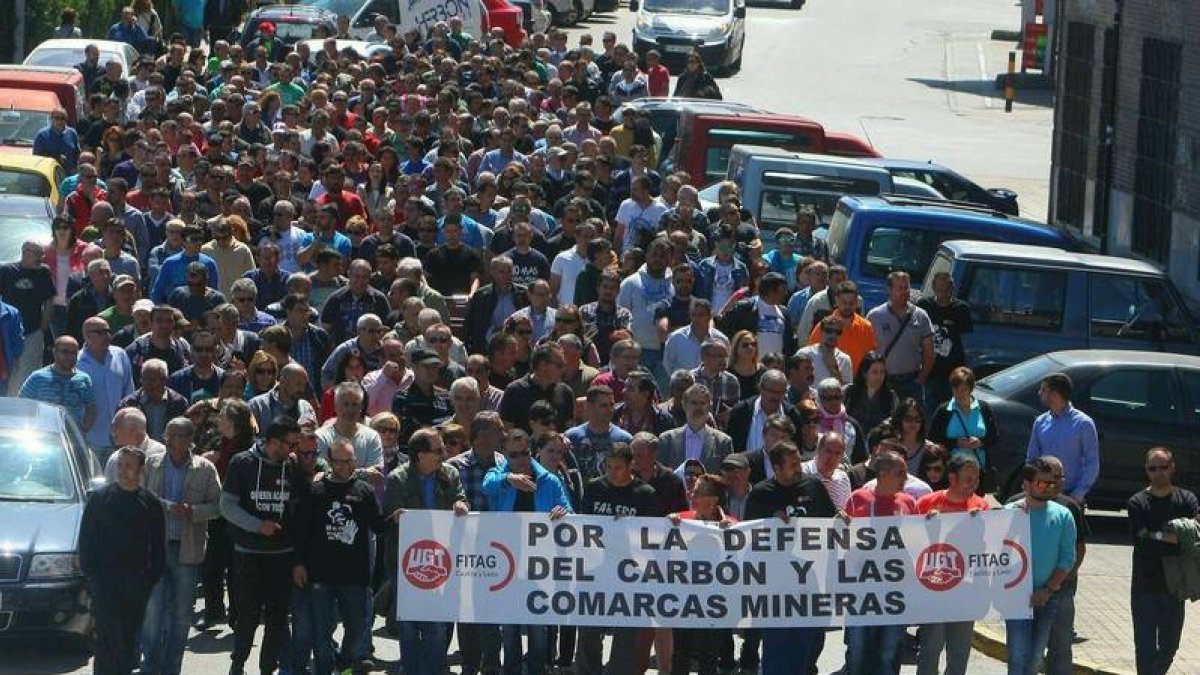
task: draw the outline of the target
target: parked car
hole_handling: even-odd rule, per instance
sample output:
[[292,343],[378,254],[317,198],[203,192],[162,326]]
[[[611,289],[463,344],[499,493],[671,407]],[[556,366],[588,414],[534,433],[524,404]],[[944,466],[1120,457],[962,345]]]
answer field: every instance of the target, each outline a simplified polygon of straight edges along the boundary
[[1119,349],[1154,351],[1179,354],[1200,354],[1200,329],[1168,275],[1150,263],[1120,257],[1096,255],[1039,246],[1024,246],[984,241],[945,241],[927,265],[926,284],[939,272],[948,272],[956,282],[958,296],[970,304],[975,330],[963,338],[967,360],[985,372],[992,372],[1049,351],[1076,349]]
[[122,65],[122,75],[129,76],[133,65],[140,56],[138,50],[128,43],[109,40],[97,40],[77,38],[57,38],[43,41],[23,60],[23,65],[62,67],[71,68],[84,61],[85,46],[96,45],[100,53],[99,63],[102,65],[114,59]]
[[887,300],[886,277],[890,272],[898,270],[908,272],[918,290],[941,244],[947,240],[964,239],[988,242],[988,247],[1000,242],[1030,244],[1060,248],[1079,248],[1083,245],[1065,230],[1034,221],[1000,214],[984,208],[950,202],[891,195],[887,196],[846,196],[839,201],[829,222],[827,241],[831,262],[846,266],[850,278],[858,284],[866,307],[873,307]]
[[[407,0],[302,0],[304,5],[325,9],[339,16],[346,16],[350,18],[350,33],[354,38],[362,39],[373,33],[375,17],[381,15],[388,18],[389,23],[396,25],[401,34],[413,28],[419,28],[419,12],[409,11],[409,7],[413,4]],[[487,9],[481,0],[474,0],[474,3],[459,5],[471,10],[469,14],[464,13],[464,30],[477,36],[487,33]]]
[[[678,133],[679,121],[684,112],[713,114],[742,112],[747,113],[767,113],[765,111],[744,103],[720,100],[666,97],[645,97],[626,103],[622,107],[630,106],[649,116],[652,129],[659,134],[662,140],[662,146],[660,150],[660,169],[669,172],[670,159]],[[619,125],[622,121],[622,110],[618,109],[614,114],[614,121]]]
[[519,9],[521,13],[523,30],[529,33],[546,33],[551,25],[551,14],[545,0],[507,0],[510,4]]
[[731,74],[740,69],[746,34],[746,8],[743,0],[630,0],[630,10],[636,14],[633,35],[633,48],[640,59],[644,59],[647,52],[654,48],[661,53],[663,64],[675,71],[681,71],[690,53],[699,52],[705,65],[718,73]]
[[866,141],[848,134],[836,135],[834,144],[829,142],[830,135],[819,122],[800,116],[730,111],[715,113],[685,110],[680,113],[677,125],[677,138],[687,137],[688,143],[674,143],[663,169],[687,171],[697,182],[704,184],[721,178],[726,174],[731,147],[738,144],[777,147],[790,151],[843,156],[878,156],[878,152]]
[[0,543],[0,633],[9,634],[51,631],[86,638],[91,632],[90,600],[78,558],[79,524],[90,489],[103,483],[102,471],[75,423],[62,407],[20,398],[0,398]]
[[50,119],[53,112],[63,110],[63,106],[55,93],[47,91],[0,88],[0,145],[10,152],[31,153],[33,142],[38,132],[50,125]]
[[324,8],[305,5],[268,5],[255,10],[248,15],[237,38],[244,48],[259,35],[258,26],[267,20],[275,24],[277,38],[287,44],[292,45],[299,41],[336,35],[336,14]]
[[19,262],[21,258],[22,245],[27,241],[35,241],[47,247],[52,241],[52,223],[56,210],[48,198],[20,195],[0,195],[0,263]]
[[986,206],[1010,215],[1020,215],[1017,200],[1017,193],[1006,188],[983,188],[967,178],[949,168],[930,161],[902,160],[887,158],[880,158],[871,160],[895,175],[916,179],[928,184],[949,200],[971,203]]
[[1097,427],[1100,445],[1100,475],[1087,500],[1090,508],[1121,509],[1129,497],[1145,486],[1144,453],[1153,446],[1162,445],[1173,448],[1177,470],[1174,482],[1181,485],[1200,485],[1200,436],[1196,432],[1196,420],[1200,419],[1200,357],[1157,352],[1094,349],[1053,352],[1041,355],[979,380],[974,395],[991,405],[1001,436],[1000,446],[989,453],[1005,496],[1021,490],[1018,470],[1024,462],[1033,420],[1045,410],[1038,398],[1039,381],[1046,375],[1061,371],[1070,376],[1073,384],[1072,405],[1092,417]]
[[6,153],[0,153],[0,196],[21,196],[48,199],[53,208],[57,208],[62,198],[59,192],[59,187],[65,177],[65,172],[60,164],[54,159],[40,156]]
[[71,65],[66,67],[13,65],[0,65],[0,87],[30,90],[49,91],[55,93],[67,114],[69,124],[73,126],[86,117],[87,94],[83,75]]
[[[389,45],[380,43],[372,43],[361,40],[350,40],[336,39],[336,48],[339,55],[346,50],[350,50],[359,58],[368,61],[377,55],[390,55],[393,51]],[[297,46],[304,44],[309,48],[309,62],[315,65],[318,61],[319,55],[322,51],[325,39],[311,39],[298,41]]]

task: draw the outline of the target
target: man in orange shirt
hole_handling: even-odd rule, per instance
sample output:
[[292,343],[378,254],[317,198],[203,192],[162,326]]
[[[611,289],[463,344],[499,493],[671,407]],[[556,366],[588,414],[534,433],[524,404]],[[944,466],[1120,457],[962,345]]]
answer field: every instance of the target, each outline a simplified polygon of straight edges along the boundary
[[[835,308],[834,316],[838,316],[842,321],[842,334],[837,344],[837,348],[849,355],[852,363],[852,371],[856,373],[859,364],[866,353],[877,348],[877,344],[873,327],[867,319],[857,313],[858,303],[858,289],[854,282],[848,280],[840,283],[833,288]],[[809,335],[808,344],[818,344],[822,337],[822,329],[819,322]]]
[[[923,674],[935,674],[941,672],[951,675],[965,675],[970,654],[973,631],[973,621],[926,624],[920,634],[921,640],[917,672]],[[918,512],[929,518],[934,518],[940,513],[953,513],[968,512],[973,515],[990,507],[987,500],[975,494],[979,483],[980,468],[976,459],[963,454],[952,456],[947,465],[949,488],[923,496],[918,502]],[[939,670],[939,661],[943,648],[948,656],[945,671]]]

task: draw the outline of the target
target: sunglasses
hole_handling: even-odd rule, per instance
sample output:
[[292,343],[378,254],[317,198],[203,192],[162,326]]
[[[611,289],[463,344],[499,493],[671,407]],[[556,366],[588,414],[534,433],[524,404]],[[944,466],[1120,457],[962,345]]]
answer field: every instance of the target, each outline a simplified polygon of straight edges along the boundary
[[257,368],[253,371],[255,375],[267,375],[276,376],[276,370],[267,368]]
[[1033,483],[1037,488],[1046,489],[1058,486],[1062,481],[1055,479],[1049,480],[1034,480]]

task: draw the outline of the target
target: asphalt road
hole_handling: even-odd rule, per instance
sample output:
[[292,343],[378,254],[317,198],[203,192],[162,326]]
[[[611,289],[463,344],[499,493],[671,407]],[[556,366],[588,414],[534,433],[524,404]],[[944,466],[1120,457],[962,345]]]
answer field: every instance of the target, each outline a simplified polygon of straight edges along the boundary
[[[850,131],[868,139],[889,156],[934,160],[954,168],[986,187],[1006,186],[1018,191],[1024,214],[1044,219],[1046,210],[1051,121],[1047,95],[1023,94],[1013,113],[1004,113],[1003,102],[991,88],[993,76],[1003,68],[1009,44],[990,41],[991,30],[1017,26],[1019,7],[1003,0],[979,0],[969,3],[932,3],[913,0],[810,0],[802,11],[751,6],[748,12],[748,29],[743,71],[719,82],[726,98],[749,102],[770,110],[810,116],[832,130]],[[84,674],[90,672],[88,654],[57,639],[0,639],[0,675]],[[184,673],[224,673],[233,636],[226,630],[202,635],[192,634],[184,664]],[[622,41],[631,39],[633,15],[624,9],[610,15],[600,15],[570,33],[592,32],[598,40],[603,30],[614,30]],[[840,634],[830,633],[820,666],[821,673],[836,672],[843,660]],[[981,675],[1004,672],[1004,664],[975,652],[970,672]],[[394,639],[376,638],[377,656],[395,664],[399,650]],[[901,672],[915,671],[909,664]]]

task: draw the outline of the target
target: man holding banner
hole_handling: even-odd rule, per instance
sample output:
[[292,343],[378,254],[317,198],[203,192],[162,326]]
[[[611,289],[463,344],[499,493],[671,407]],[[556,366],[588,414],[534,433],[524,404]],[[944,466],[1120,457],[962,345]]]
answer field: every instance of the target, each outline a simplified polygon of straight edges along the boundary
[[[482,488],[490,503],[492,512],[529,512],[548,513],[551,520],[557,520],[572,512],[569,498],[560,480],[531,458],[530,438],[522,429],[512,429],[505,434],[504,451],[508,463],[491,468],[484,479]],[[546,668],[545,660],[547,653],[547,625],[520,625],[506,624],[501,627],[503,643],[503,663],[505,675],[544,675]],[[523,651],[521,643],[522,629],[528,636],[528,648]]]
[[[790,443],[782,443],[769,450],[769,459],[775,475],[752,488],[747,500],[745,515],[747,520],[779,518],[786,523],[792,518],[830,518],[838,513],[819,479],[802,474],[802,460],[798,448]],[[824,632],[822,628],[805,627],[801,628],[775,628],[763,630],[762,675],[796,675],[798,664],[809,664],[802,672],[809,672],[818,659],[824,646]]]
[[[612,445],[606,460],[606,475],[592,480],[586,485],[581,514],[612,516],[616,519],[626,516],[664,516],[660,500],[653,488],[632,474],[633,452],[628,443],[618,442]],[[575,675],[636,675],[636,654],[637,628],[619,627],[610,629],[613,638],[609,664],[602,668],[604,628],[586,627],[579,630]]]
[[[385,495],[384,512],[399,522],[406,509],[453,510],[457,516],[467,515],[469,507],[457,469],[443,463],[444,445],[438,431],[431,427],[423,427],[412,434],[408,446],[413,460],[393,471],[387,478]],[[405,675],[444,675],[446,668],[447,625],[443,622],[414,620],[403,616],[403,607],[398,607],[400,618],[400,636],[401,658]],[[407,569],[418,570],[423,567],[435,567],[441,563],[436,560],[419,560],[428,550],[413,547],[408,551],[399,552],[411,558],[403,561],[398,554],[389,555],[387,560],[398,561]]]

